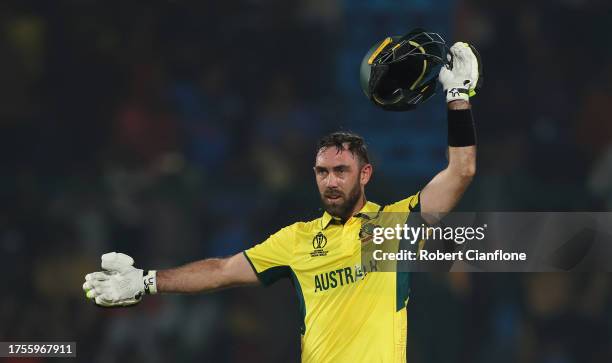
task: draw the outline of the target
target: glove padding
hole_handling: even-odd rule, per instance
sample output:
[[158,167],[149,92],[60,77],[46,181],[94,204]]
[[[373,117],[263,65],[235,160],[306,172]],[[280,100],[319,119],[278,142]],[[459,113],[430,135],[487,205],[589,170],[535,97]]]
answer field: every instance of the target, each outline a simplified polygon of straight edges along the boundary
[[137,269],[133,266],[134,260],[128,255],[121,253],[111,252],[103,255],[101,259],[101,266],[103,271],[90,273],[85,276],[85,282],[82,286],[87,298],[93,300],[98,306],[107,307],[117,307],[134,305],[139,303],[145,293],[156,293],[156,275],[155,271],[151,271],[145,276],[143,269]]
[[449,102],[457,100],[467,100],[476,94],[476,89],[481,88],[482,78],[482,64],[478,53],[475,48],[467,43],[461,42],[456,42],[450,49],[450,53],[447,58],[451,61],[451,66],[447,65],[441,68],[438,78],[446,94],[446,101]]

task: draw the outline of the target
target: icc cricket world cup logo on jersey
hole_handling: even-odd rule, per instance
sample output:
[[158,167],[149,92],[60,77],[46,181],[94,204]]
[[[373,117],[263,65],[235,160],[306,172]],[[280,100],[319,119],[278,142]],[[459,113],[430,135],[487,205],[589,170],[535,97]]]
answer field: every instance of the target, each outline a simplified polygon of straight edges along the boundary
[[324,250],[324,248],[327,244],[327,239],[325,235],[321,232],[318,232],[314,237],[312,241],[313,249],[314,250],[310,253],[312,258],[313,257],[322,256],[327,256],[328,251]]

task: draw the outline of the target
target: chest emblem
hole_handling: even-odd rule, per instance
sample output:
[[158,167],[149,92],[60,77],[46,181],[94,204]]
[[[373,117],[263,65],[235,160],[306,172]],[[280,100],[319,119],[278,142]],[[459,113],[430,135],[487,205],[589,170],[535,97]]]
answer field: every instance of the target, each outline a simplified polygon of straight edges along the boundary
[[366,245],[372,241],[374,233],[374,229],[379,227],[381,226],[371,223],[365,223],[367,224],[363,224],[360,230],[359,234],[359,238],[361,241],[362,246]]
[[327,238],[322,232],[318,232],[314,237],[312,241],[313,251],[310,253],[311,257],[326,256],[328,252],[328,251],[324,249],[327,244]]

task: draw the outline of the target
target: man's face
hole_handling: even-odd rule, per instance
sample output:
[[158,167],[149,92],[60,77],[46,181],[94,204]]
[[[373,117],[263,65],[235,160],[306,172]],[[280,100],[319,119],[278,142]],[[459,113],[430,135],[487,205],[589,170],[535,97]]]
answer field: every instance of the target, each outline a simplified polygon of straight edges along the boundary
[[348,220],[354,210],[355,206],[361,198],[364,192],[364,187],[369,180],[372,168],[370,164],[360,165],[358,157],[354,155],[346,148],[339,151],[334,145],[320,150],[317,155],[314,169],[317,183],[323,205],[326,211],[333,216]]

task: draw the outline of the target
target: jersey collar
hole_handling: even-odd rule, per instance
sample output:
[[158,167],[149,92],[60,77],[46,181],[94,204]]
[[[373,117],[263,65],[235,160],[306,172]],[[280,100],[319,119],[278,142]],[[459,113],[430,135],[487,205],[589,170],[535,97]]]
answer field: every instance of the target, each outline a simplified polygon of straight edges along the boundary
[[[370,201],[367,201],[360,211],[354,217],[360,217],[364,218],[369,219],[371,214],[376,213],[380,210],[380,205]],[[321,218],[322,222],[322,228],[325,229],[333,220],[339,224],[341,223],[339,218],[334,217],[325,211]]]

